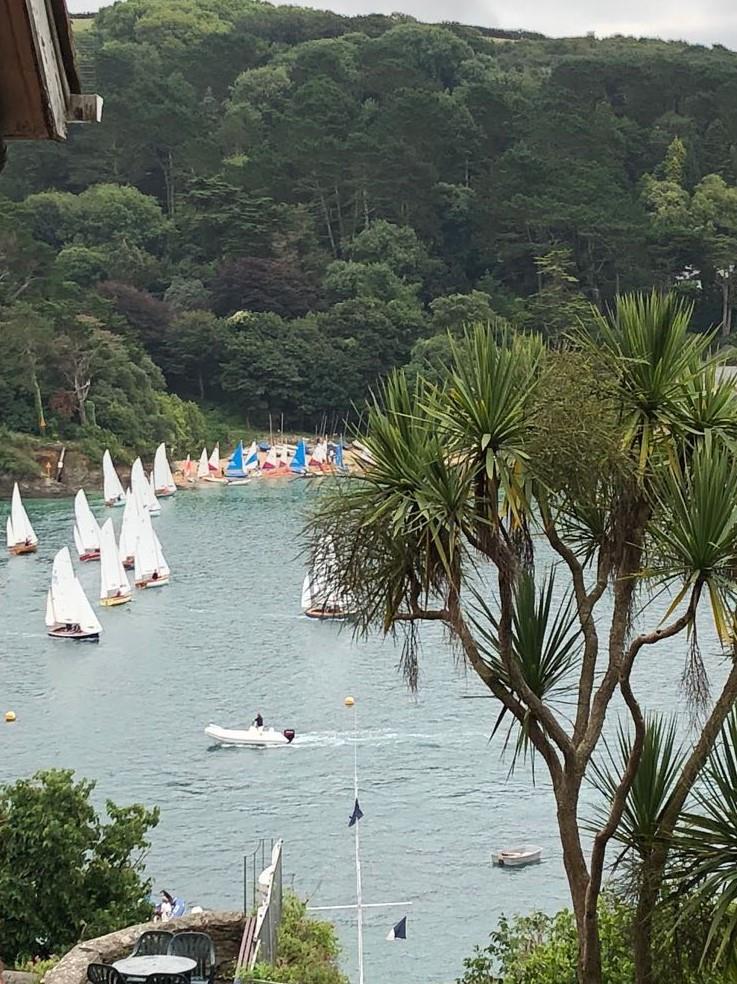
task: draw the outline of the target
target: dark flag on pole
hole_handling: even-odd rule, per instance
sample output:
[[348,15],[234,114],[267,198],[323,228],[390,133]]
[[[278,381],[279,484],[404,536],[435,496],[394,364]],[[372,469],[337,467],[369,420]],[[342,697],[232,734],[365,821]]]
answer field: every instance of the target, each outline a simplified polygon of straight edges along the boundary
[[407,917],[405,916],[392,928],[386,937],[386,941],[402,940],[406,940],[406,929]]
[[352,827],[359,820],[363,817],[363,813],[360,808],[359,803],[356,797],[353,811],[349,819],[349,827]]

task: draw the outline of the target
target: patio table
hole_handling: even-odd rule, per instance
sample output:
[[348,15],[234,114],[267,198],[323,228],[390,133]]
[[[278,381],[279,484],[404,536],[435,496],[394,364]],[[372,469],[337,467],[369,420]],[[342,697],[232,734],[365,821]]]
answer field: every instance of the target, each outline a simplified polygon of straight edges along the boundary
[[131,956],[115,961],[112,966],[122,975],[128,979],[136,978],[143,979],[154,973],[173,974],[181,974],[188,977],[196,966],[196,961],[190,958],[165,954],[157,955]]

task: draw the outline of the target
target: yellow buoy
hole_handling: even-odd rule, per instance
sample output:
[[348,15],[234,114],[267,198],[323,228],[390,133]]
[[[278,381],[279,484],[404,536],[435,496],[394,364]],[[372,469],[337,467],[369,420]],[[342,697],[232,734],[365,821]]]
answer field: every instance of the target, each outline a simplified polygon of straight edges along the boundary
[[353,697],[349,695],[345,699],[343,704],[347,707],[352,707],[355,703],[355,701]]
[[10,710],[5,713],[5,721],[9,723],[16,721],[16,715],[14,711]]

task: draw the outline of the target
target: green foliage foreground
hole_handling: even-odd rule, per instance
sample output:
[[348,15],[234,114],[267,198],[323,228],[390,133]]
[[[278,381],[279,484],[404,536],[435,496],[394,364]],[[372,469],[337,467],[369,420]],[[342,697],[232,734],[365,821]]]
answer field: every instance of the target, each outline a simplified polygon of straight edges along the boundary
[[82,938],[90,938],[151,918],[150,885],[143,875],[143,863],[148,844],[146,833],[159,822],[158,809],[149,810],[138,804],[122,807],[106,801],[107,822],[103,821],[90,801],[96,783],[86,780],[75,781],[72,770],[49,770],[0,788],[0,958],[11,966],[30,958],[63,952]]
[[277,981],[283,984],[348,984],[348,979],[338,970],[337,959],[339,948],[334,927],[330,923],[309,917],[306,911],[306,905],[291,893],[285,893],[281,924],[278,931],[277,958],[275,965],[257,964],[253,971],[245,974],[241,978],[242,984],[261,981]]

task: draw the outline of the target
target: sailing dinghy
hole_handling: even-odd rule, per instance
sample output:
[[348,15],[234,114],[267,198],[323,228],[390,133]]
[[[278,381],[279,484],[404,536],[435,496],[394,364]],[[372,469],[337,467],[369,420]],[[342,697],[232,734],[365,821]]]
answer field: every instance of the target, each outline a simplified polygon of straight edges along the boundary
[[239,441],[230,459],[225,471],[225,475],[228,485],[242,485],[247,484],[251,481],[245,469],[243,442]]
[[286,729],[282,731],[278,731],[272,728],[259,727],[252,725],[247,729],[238,730],[222,728],[210,723],[205,729],[205,734],[221,745],[230,746],[273,747],[285,746],[291,744],[295,736],[295,731],[291,729]]
[[244,456],[245,457],[244,468],[247,474],[257,474],[259,471],[259,464],[258,449],[255,441],[252,442]]
[[302,439],[297,444],[294,455],[289,463],[289,467],[292,472],[300,476],[304,476],[307,472],[306,449],[306,442]]
[[153,470],[153,483],[155,495],[161,497],[167,497],[176,493],[176,487],[166,453],[166,446],[162,442],[157,448],[155,454]]
[[75,515],[74,540],[80,561],[84,562],[100,559],[100,527],[90,508],[84,490],[80,489],[76,494],[74,502]]
[[203,480],[208,477],[209,473],[208,455],[206,448],[203,448],[199,459],[196,476],[198,480]]
[[227,480],[221,473],[221,468],[219,448],[219,444],[216,444],[208,460],[208,473],[204,478],[205,481],[214,483],[225,484]]
[[312,569],[304,577],[301,599],[301,607],[308,618],[320,620],[341,620],[349,618],[351,614],[349,602],[339,589],[334,588],[331,582],[334,578],[333,571],[335,554],[331,544]]
[[123,487],[114,465],[108,449],[106,449],[103,456],[103,489],[105,505],[109,507],[123,506],[125,502],[125,495]]
[[64,547],[56,554],[53,565],[51,586],[47,595],[45,622],[47,627],[48,635],[57,638],[67,638],[79,641],[98,641],[102,628],[74,572],[68,548]]
[[7,545],[10,554],[15,556],[37,552],[38,538],[34,531],[22,502],[17,481],[13,489],[11,501],[11,512],[6,522]]
[[112,519],[108,518],[102,526],[100,538],[100,572],[101,576],[100,603],[106,607],[121,605],[131,600],[131,588],[123,564],[120,559],[118,547],[116,543]]
[[318,440],[312,452],[309,462],[309,466],[312,468],[317,468],[320,472],[324,471],[327,463],[328,454],[327,451],[327,443],[322,439]]
[[131,491],[136,498],[139,511],[146,511],[151,515],[157,515],[161,509],[151,484],[145,475],[140,457],[134,461],[131,470]]
[[143,511],[139,516],[138,534],[135,547],[134,562],[135,571],[134,575],[136,588],[148,588],[160,586],[169,583],[170,571],[162,551],[161,545],[151,523],[150,517],[147,511]]
[[136,498],[129,489],[126,494],[126,498],[119,540],[119,557],[124,569],[133,569],[136,540],[137,540],[140,513]]

